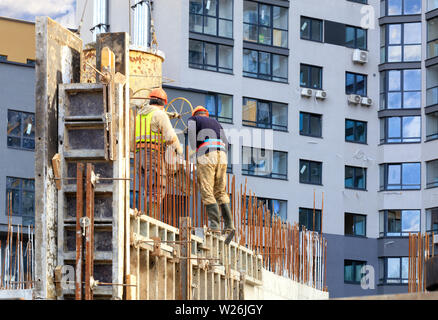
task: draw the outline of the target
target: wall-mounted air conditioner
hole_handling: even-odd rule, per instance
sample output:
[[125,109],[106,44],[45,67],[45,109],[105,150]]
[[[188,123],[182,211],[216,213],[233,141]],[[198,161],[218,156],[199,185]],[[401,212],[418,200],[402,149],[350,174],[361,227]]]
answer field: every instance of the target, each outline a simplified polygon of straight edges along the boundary
[[359,95],[352,94],[348,96],[348,102],[353,104],[357,104],[361,103],[362,97]]
[[308,88],[302,88],[301,92],[301,96],[306,97],[312,97],[313,93],[313,90]]
[[321,99],[326,99],[327,97],[327,92],[322,90],[318,90],[317,92],[316,90],[316,98]]
[[368,62],[368,53],[369,52],[358,49],[355,49],[353,52],[353,62],[357,63],[364,64]]
[[373,102],[371,98],[366,97],[362,97],[361,102],[362,105],[367,106],[371,106]]

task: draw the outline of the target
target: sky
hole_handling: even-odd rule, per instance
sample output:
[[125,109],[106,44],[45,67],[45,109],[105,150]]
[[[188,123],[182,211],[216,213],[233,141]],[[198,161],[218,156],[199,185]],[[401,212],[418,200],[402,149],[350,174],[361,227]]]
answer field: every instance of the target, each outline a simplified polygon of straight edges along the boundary
[[0,16],[30,21],[34,22],[36,16],[48,16],[68,28],[76,28],[75,21],[75,12],[76,0],[0,0]]

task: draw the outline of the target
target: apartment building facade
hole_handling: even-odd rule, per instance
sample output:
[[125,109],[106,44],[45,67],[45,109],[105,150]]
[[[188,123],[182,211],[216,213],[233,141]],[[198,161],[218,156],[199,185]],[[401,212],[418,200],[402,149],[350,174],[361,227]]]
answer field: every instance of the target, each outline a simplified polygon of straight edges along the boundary
[[[408,232],[437,231],[438,141],[438,100],[437,1],[413,0],[332,0],[322,2],[318,0],[202,0],[132,1],[128,3],[100,0],[91,1],[85,9],[86,1],[77,0],[77,22],[83,17],[81,36],[85,43],[92,42],[98,32],[130,32],[133,45],[147,47],[151,40],[150,29],[152,16],[160,50],[166,55],[162,74],[169,80],[163,85],[171,98],[185,97],[194,105],[205,105],[229,133],[251,132],[252,137],[273,137],[269,148],[257,138],[232,142],[230,171],[236,176],[236,182],[245,183],[283,219],[323,233],[328,240],[327,283],[331,297],[339,297],[407,292]],[[361,268],[364,264],[369,278],[368,285],[361,286]],[[316,222],[313,226],[314,201]]]
[[34,23],[4,17],[0,17],[0,133],[0,205],[0,240],[5,248],[8,220],[8,209],[11,214],[9,221],[16,232],[18,225],[25,226],[34,225],[35,210],[34,203],[34,160],[35,138],[35,30]]

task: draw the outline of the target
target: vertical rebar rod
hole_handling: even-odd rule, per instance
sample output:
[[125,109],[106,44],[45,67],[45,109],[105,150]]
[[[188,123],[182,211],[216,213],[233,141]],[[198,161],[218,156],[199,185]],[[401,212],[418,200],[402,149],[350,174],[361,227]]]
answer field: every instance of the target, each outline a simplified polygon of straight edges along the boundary
[[[135,107],[134,112],[134,139],[133,141],[134,145],[132,149],[133,151],[134,149],[133,156],[133,209],[138,209],[137,206],[137,198],[136,191],[137,193],[136,186],[137,181],[136,174],[137,176],[136,163],[137,144],[136,139],[137,115],[137,110]],[[141,137],[140,139],[140,145],[141,143]]]
[[[138,179],[139,191],[138,189],[139,195],[139,205],[138,209],[141,213],[142,209],[142,197],[143,195],[141,191],[142,179],[142,160],[141,162],[142,156],[141,152],[142,148],[142,145],[145,146],[147,141],[146,136],[146,126],[144,129],[144,133],[143,135],[141,116],[140,117],[139,125],[140,135],[140,141],[138,157],[139,159],[138,169],[139,175]],[[147,173],[146,167],[144,167],[145,177],[146,179],[146,171]],[[144,146],[142,150],[145,150]],[[146,211],[146,208],[144,208],[144,211]],[[146,157],[146,152],[144,156]]]
[[142,150],[144,155],[142,159],[143,161],[142,167],[144,168],[143,173],[144,171],[143,183],[143,187],[140,187],[140,190],[144,190],[141,192],[140,201],[143,200],[144,215],[150,215],[147,208],[147,200],[149,195],[147,193],[147,180],[148,174],[151,175],[152,171],[148,172],[147,168],[147,155],[148,157],[147,147],[152,144],[152,138],[150,137],[152,133],[150,127],[149,130],[149,143],[148,141],[146,133],[148,132],[147,127],[147,120],[145,116],[144,122],[144,126],[145,134],[143,146],[140,150],[140,154]]

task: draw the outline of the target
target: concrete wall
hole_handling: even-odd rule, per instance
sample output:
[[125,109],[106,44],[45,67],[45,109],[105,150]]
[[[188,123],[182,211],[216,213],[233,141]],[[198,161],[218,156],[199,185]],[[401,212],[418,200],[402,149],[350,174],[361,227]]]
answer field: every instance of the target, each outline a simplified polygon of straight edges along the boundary
[[25,289],[27,290],[0,290],[0,300],[32,300],[33,298],[33,290],[29,289]]
[[[34,152],[26,150],[7,148],[7,141],[8,109],[27,112],[35,112],[35,68],[29,66],[10,63],[0,63],[0,141],[0,231],[7,231],[7,227],[3,224],[7,224],[6,205],[6,176],[21,178],[34,178]],[[12,217],[12,224],[22,224],[22,218],[20,217]]]
[[329,293],[321,291],[286,278],[282,277],[264,269],[262,270],[263,286],[255,286],[245,285],[244,294],[245,300],[324,300],[329,298]]

